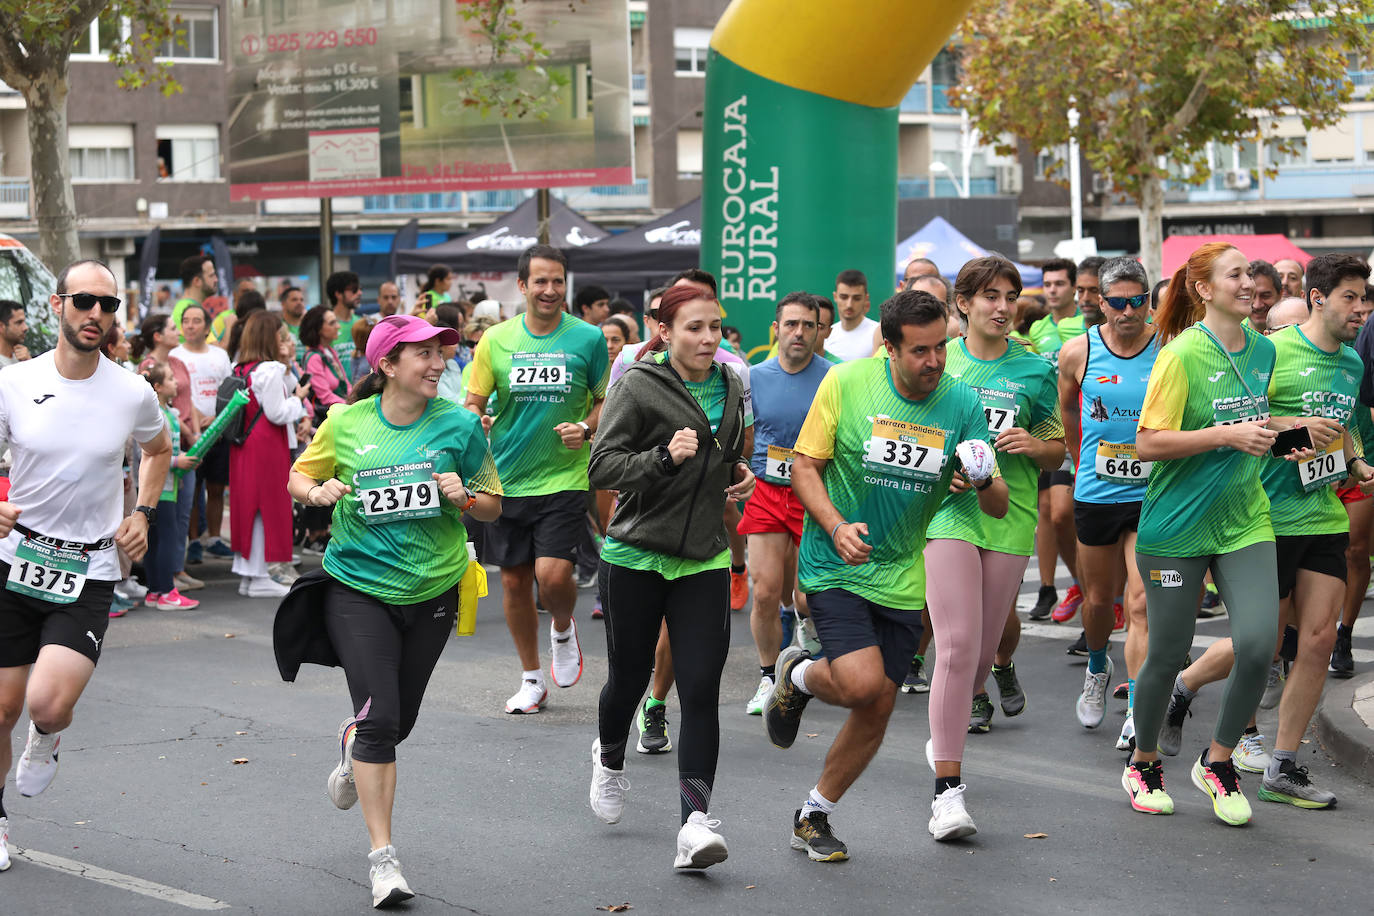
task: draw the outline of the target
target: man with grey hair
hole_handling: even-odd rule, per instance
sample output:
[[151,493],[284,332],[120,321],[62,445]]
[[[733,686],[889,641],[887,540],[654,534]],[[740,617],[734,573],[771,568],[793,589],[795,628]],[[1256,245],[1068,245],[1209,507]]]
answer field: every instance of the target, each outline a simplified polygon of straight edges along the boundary
[[[1105,714],[1105,699],[1114,669],[1109,654],[1109,636],[1129,619],[1125,656],[1128,678],[1127,715],[1116,747],[1127,750],[1135,743],[1132,712],[1134,677],[1146,654],[1147,628],[1144,586],[1134,560],[1137,524],[1150,468],[1136,453],[1135,435],[1156,353],[1153,327],[1149,323],[1149,282],[1143,266],[1133,258],[1114,258],[1104,262],[1097,271],[1104,321],[1062,345],[1059,363],[1059,395],[1069,453],[1076,467],[1073,495],[1079,573],[1084,593],[1082,608],[1089,667],[1076,706],[1077,719],[1086,729],[1100,726]],[[1117,593],[1120,582],[1126,582],[1124,596]]]
[[1270,310],[1279,300],[1283,286],[1283,282],[1274,266],[1266,261],[1257,259],[1250,262],[1249,268],[1251,278],[1254,284],[1254,291],[1251,301],[1249,323],[1252,329],[1262,334],[1267,333],[1267,316]]
[[1297,260],[1290,258],[1276,260],[1274,265],[1282,280],[1281,294],[1287,297],[1304,298],[1304,268]]

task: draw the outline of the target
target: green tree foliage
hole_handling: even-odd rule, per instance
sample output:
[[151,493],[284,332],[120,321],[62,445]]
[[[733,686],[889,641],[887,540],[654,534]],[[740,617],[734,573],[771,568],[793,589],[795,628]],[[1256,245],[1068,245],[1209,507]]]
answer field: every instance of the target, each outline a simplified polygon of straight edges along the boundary
[[132,90],[151,86],[167,95],[179,91],[168,64],[154,59],[168,40],[185,40],[180,17],[170,14],[167,0],[0,0],[0,79],[22,95],[26,103],[34,213],[40,236],[40,256],[55,272],[78,257],[78,222],[71,185],[68,155],[67,116],[69,61],[74,49],[87,41],[91,24],[98,16],[113,37],[106,50],[116,69],[117,86]]
[[1338,122],[1351,95],[1347,54],[1359,60],[1369,49],[1374,0],[980,0],[960,29],[962,82],[954,94],[984,136],[1015,136],[1037,149],[1053,149],[1069,141],[1068,109],[1076,106],[1081,118],[1076,138],[1087,161],[1139,206],[1141,257],[1152,277],[1159,277],[1164,180],[1180,178],[1199,185],[1211,177],[1206,152],[1209,141],[1222,146],[1262,139],[1278,151],[1292,151],[1292,141],[1273,136],[1277,118],[1298,116],[1309,130]]
[[[520,8],[527,0],[456,0],[460,17],[473,29],[474,35],[484,47],[487,59],[481,68],[463,67],[453,73],[462,92],[464,105],[476,109],[483,118],[493,113],[502,118],[523,118],[529,115],[544,121],[556,105],[558,93],[569,84],[568,76],[558,71],[545,69],[541,63],[550,55],[548,49],[522,18]],[[574,13],[580,0],[568,0],[569,11]]]

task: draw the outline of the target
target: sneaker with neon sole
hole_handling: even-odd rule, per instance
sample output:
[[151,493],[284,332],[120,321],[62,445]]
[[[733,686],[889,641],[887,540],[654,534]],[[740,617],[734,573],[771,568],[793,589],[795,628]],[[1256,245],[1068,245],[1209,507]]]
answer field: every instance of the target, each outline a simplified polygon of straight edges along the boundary
[[1231,760],[1205,763],[1206,750],[1193,765],[1191,773],[1192,783],[1210,798],[1215,815],[1223,822],[1233,826],[1242,826],[1250,820],[1252,813],[1250,804],[1241,791],[1239,777]]
[[1127,792],[1132,808],[1138,812],[1155,815],[1170,815],[1174,813],[1174,803],[1164,787],[1161,761],[1141,762],[1134,761],[1128,763],[1124,769],[1121,781],[1123,789]]
[[1057,623],[1063,623],[1073,618],[1083,601],[1082,591],[1079,585],[1075,584],[1068,589],[1064,598],[1055,608],[1051,614],[1051,619]]
[[182,596],[177,588],[160,596],[157,605],[158,610],[190,610],[199,606],[200,601]]

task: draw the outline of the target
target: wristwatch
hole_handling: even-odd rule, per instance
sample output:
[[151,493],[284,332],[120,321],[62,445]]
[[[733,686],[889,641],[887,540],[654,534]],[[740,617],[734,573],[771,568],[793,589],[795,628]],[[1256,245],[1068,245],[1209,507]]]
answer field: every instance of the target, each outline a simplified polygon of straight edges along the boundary
[[477,495],[470,489],[465,486],[464,491],[468,501],[461,507],[461,511],[466,512],[471,509],[477,500]]
[[584,432],[584,442],[590,442],[592,438],[592,433],[588,424],[584,421],[578,421],[577,424]]
[[671,454],[666,445],[661,444],[656,447],[655,451],[660,465],[665,473],[669,475],[676,475],[680,470],[680,466],[673,461]]
[[141,505],[137,505],[133,511],[136,513],[142,514],[145,518],[149,527],[155,526],[156,520],[156,508],[151,506]]

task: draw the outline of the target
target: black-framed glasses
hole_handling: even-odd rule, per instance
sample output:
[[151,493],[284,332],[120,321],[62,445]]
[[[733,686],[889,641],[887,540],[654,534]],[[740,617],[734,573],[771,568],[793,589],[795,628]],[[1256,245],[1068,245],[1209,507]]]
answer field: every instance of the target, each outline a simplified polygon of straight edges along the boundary
[[80,311],[89,311],[98,304],[104,313],[113,314],[117,312],[122,302],[119,297],[111,296],[99,296],[85,292],[70,294],[58,294],[59,298],[70,299],[73,306]]
[[1103,297],[1103,301],[1112,308],[1118,311],[1123,311],[1128,307],[1135,309],[1139,309],[1145,307],[1149,300],[1149,293],[1126,297],[1109,296]]

